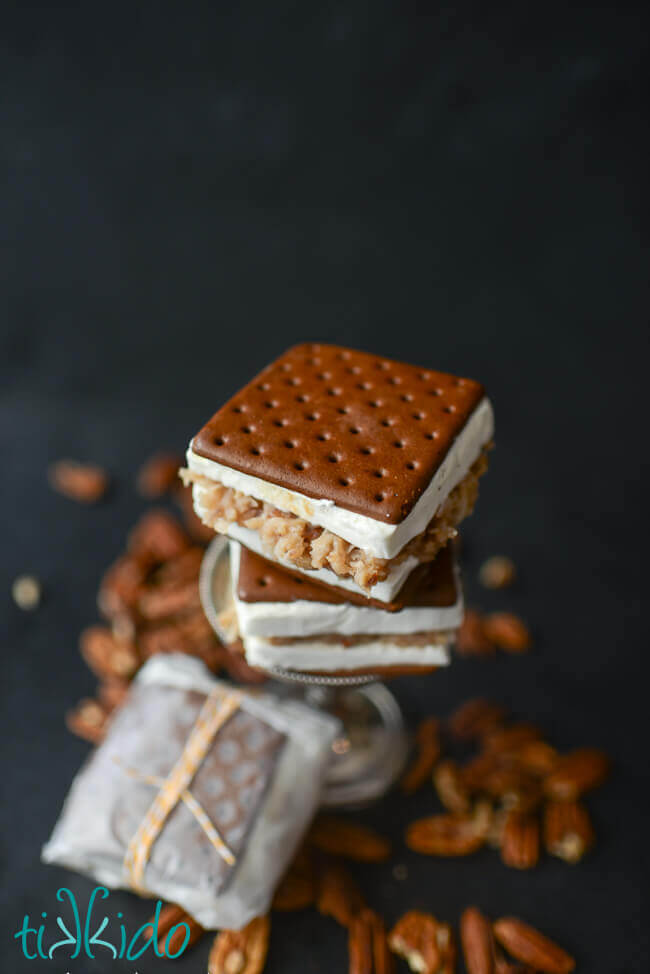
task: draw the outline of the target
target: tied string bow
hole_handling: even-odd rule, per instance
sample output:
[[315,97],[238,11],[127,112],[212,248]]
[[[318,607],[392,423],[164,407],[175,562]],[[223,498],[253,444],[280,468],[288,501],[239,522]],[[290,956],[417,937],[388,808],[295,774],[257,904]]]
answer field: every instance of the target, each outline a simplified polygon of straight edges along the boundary
[[166,778],[142,773],[136,769],[124,767],[116,755],[112,758],[130,777],[158,788],[158,792],[137,830],[130,841],[124,857],[124,866],[129,878],[131,887],[138,892],[146,892],[144,873],[152,848],[172,810],[181,800],[191,812],[218,853],[228,865],[235,865],[235,857],[222,838],[199,803],[190,792],[189,786],[205,757],[218,731],[240,706],[241,696],[238,692],[226,692],[216,687],[206,698],[179,758]]

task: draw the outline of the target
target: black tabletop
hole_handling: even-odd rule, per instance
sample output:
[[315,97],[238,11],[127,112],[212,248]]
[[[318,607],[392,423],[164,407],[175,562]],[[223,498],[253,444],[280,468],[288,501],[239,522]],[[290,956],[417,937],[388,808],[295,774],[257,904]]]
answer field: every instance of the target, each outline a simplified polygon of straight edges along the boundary
[[[96,619],[96,583],[144,505],[132,486],[137,465],[157,447],[179,449],[228,395],[289,343],[305,340],[335,341],[483,380],[496,404],[497,444],[476,512],[464,532],[468,600],[485,608],[514,608],[532,625],[536,648],[526,657],[457,661],[444,673],[393,684],[409,722],[431,712],[446,714],[465,697],[487,694],[543,727],[562,749],[588,743],[608,749],[616,764],[611,782],[588,800],[599,838],[595,851],[576,868],[548,858],[530,874],[506,869],[492,850],[461,861],[426,860],[404,849],[403,827],[435,806],[429,789],[408,802],[393,794],[359,816],[391,836],[407,879],[396,878],[390,865],[357,868],[367,900],[391,922],[413,906],[455,923],[464,904],[476,903],[493,915],[519,913],[575,953],[581,971],[628,974],[647,970],[647,923],[641,909],[648,846],[642,785],[646,769],[647,674],[645,508],[647,504],[647,132],[643,61],[649,26],[638,5],[556,5],[328,4],[20,4],[5,19],[2,34],[2,238],[1,400],[3,545],[0,563],[3,620],[0,953],[11,972],[152,972],[172,965],[145,955],[138,961],[24,958],[14,934],[26,916],[47,926],[45,942],[56,940],[57,888],[66,884],[83,903],[95,884],[38,861],[72,777],[90,748],[63,729],[63,712],[95,686],[75,646],[80,628]],[[268,974],[346,970],[345,935],[331,920],[309,913],[274,916]],[[47,488],[46,463],[65,455],[106,464],[117,481],[110,499],[95,509],[78,507]],[[513,556],[521,575],[513,591],[487,594],[475,583],[478,565],[493,552]],[[10,598],[11,581],[21,573],[35,573],[45,588],[41,608],[21,613]],[[123,912],[131,930],[147,919],[148,904],[115,892],[106,912]],[[175,965],[179,974],[205,969],[208,940]]]

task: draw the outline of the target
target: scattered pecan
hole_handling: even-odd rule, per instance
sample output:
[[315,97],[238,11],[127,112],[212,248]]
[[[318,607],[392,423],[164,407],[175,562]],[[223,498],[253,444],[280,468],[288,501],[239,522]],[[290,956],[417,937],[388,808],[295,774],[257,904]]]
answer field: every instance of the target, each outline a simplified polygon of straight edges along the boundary
[[190,545],[189,538],[177,520],[165,510],[154,509],[144,515],[132,530],[128,539],[128,550],[130,554],[142,563],[148,566],[168,561],[181,555]]
[[383,922],[377,914],[368,908],[364,908],[351,920],[348,937],[349,969],[350,974],[391,974],[394,969],[393,959],[389,951]]
[[98,596],[98,606],[102,614],[110,620],[118,619],[124,616],[130,617],[134,616],[136,604],[145,583],[147,572],[146,567],[131,555],[124,555],[116,560],[105,573],[100,585]]
[[192,917],[180,908],[173,905],[169,905],[161,911],[158,927],[160,936],[157,945],[159,952],[169,957],[180,956],[179,951],[183,954],[197,943],[205,933],[204,928],[197,923]]
[[54,489],[68,498],[78,502],[89,504],[96,503],[105,495],[109,485],[109,479],[105,470],[99,466],[82,463],[72,460],[61,460],[50,465],[48,469],[48,480]]
[[192,496],[192,488],[182,486],[173,493],[181,511],[184,524],[189,534],[193,539],[201,544],[207,545],[215,536],[215,531],[211,528],[203,523],[194,510]]
[[105,733],[108,711],[99,701],[86,698],[80,701],[75,708],[68,712],[65,717],[66,725],[72,733],[94,744],[100,743]]
[[544,812],[544,840],[547,851],[569,863],[574,864],[581,860],[594,843],[595,835],[588,812],[584,806],[576,802],[557,802],[551,801],[546,804]]
[[268,916],[254,918],[241,930],[222,930],[215,938],[208,959],[207,974],[261,974],[265,964],[270,938],[270,920]]
[[[187,917],[187,913],[180,907],[175,904],[167,903],[162,908],[158,917],[157,930],[159,934],[159,938],[163,938],[173,926],[182,921]],[[156,918],[155,915],[147,922],[153,927]]]
[[406,794],[413,794],[427,781],[440,754],[440,743],[439,730],[440,724],[437,718],[431,716],[420,722],[416,734],[416,754],[414,760],[407,770],[401,781],[401,789]]
[[245,658],[242,645],[240,652],[235,645],[221,647],[218,659],[219,663],[233,680],[250,685],[258,685],[266,682],[269,678],[266,672],[249,665]]
[[495,966],[495,944],[491,925],[488,919],[475,907],[468,907],[463,912],[460,919],[460,937],[466,966],[468,974],[494,974]]
[[391,854],[390,842],[372,829],[344,819],[331,816],[320,816],[313,824],[308,834],[308,841],[314,846],[324,852],[357,861],[372,862],[385,861]]
[[544,791],[548,798],[558,801],[574,801],[583,793],[602,784],[609,774],[610,764],[608,757],[602,751],[592,748],[582,748],[560,757],[553,771],[544,781]]
[[480,613],[472,609],[467,609],[457,635],[456,648],[461,655],[492,655],[495,651],[495,645],[487,635],[485,630],[484,619]]
[[356,884],[349,873],[338,861],[328,860],[324,865],[319,879],[316,906],[321,914],[333,917],[341,926],[348,927],[354,917],[365,906],[363,898]]
[[316,896],[316,884],[315,869],[313,859],[308,849],[303,848],[297,854],[278,886],[273,900],[272,909],[285,912],[303,909],[313,904]]
[[487,840],[491,819],[491,809],[488,803],[480,802],[471,815],[448,814],[435,815],[416,821],[407,828],[405,839],[407,846],[414,851],[424,854],[451,857],[468,855],[478,850]]
[[152,499],[163,495],[180,484],[178,472],[183,463],[182,457],[172,453],[157,452],[147,459],[138,472],[136,482],[137,489],[144,497]]
[[161,585],[144,589],[137,600],[137,608],[142,618],[147,622],[153,622],[173,616],[180,615],[199,610],[201,605],[197,580],[195,579],[182,585]]
[[449,759],[438,763],[433,772],[433,782],[439,798],[443,806],[450,812],[465,814],[470,810],[470,795],[465,787],[459,767],[455,761]]
[[470,700],[461,705],[451,716],[447,722],[448,729],[453,736],[462,740],[474,740],[481,737],[490,732],[495,730],[503,724],[506,713],[504,708],[485,699],[479,698]]
[[98,686],[98,697],[99,701],[105,708],[109,712],[122,705],[128,693],[130,681],[118,678],[106,678]]
[[449,925],[439,922],[433,915],[414,910],[406,913],[398,920],[388,936],[388,945],[392,951],[406,960],[411,970],[425,974],[453,974],[455,967],[455,945],[453,935]]
[[487,733],[483,739],[483,747],[487,753],[509,756],[516,755],[524,745],[541,738],[541,731],[533,725],[522,722],[499,728]]
[[483,586],[489,589],[502,589],[507,587],[514,582],[516,575],[516,568],[514,563],[509,557],[496,555],[489,558],[483,563],[479,571],[479,580]]
[[540,841],[540,831],[537,819],[529,815],[523,815],[518,812],[512,812],[507,815],[502,831],[500,848],[502,860],[506,866],[522,870],[532,868],[536,865],[539,859]]
[[551,940],[529,925],[514,917],[505,917],[496,921],[493,926],[495,937],[502,947],[516,959],[545,974],[568,974],[575,969],[575,961],[569,954]]
[[504,612],[499,612],[488,615],[483,621],[483,630],[486,638],[494,645],[507,652],[514,653],[524,652],[530,648],[531,642],[530,634],[524,623],[514,613]]
[[533,775],[544,777],[554,770],[558,760],[558,754],[555,748],[544,741],[535,739],[522,744],[510,755],[513,761],[523,770]]
[[103,679],[117,678],[126,679],[133,675],[139,664],[138,654],[134,645],[127,641],[116,638],[109,628],[99,625],[86,628],[80,635],[80,649],[82,657],[91,670],[99,677]]

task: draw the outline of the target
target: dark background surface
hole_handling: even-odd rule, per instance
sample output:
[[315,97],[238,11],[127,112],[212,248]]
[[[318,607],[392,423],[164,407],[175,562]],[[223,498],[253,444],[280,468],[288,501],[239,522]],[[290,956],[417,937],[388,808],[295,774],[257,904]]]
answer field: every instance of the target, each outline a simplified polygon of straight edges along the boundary
[[[493,915],[517,912],[576,953],[580,970],[610,974],[647,971],[647,914],[642,914],[648,831],[642,787],[647,765],[647,546],[644,529],[647,500],[647,130],[643,67],[648,25],[639,4],[582,9],[462,4],[439,6],[348,2],[331,4],[19,5],[4,17],[1,66],[2,234],[1,402],[3,543],[1,560],[3,769],[0,953],[10,971],[158,971],[172,962],[25,961],[11,937],[25,913],[55,912],[55,892],[64,880],[85,900],[93,883],[39,864],[39,852],[87,746],[64,731],[62,713],[95,684],[76,653],[77,632],[95,618],[96,583],[144,505],[133,489],[134,470],[153,448],[180,448],[212,411],[258,368],[292,341],[335,340],[484,380],[497,407],[498,447],[466,535],[469,602],[517,609],[535,630],[536,648],[528,657],[458,662],[441,675],[394,685],[408,717],[449,710],[468,695],[492,695],[544,728],[558,746],[601,745],[613,753],[614,779],[589,801],[600,840],[594,854],[576,868],[548,859],[530,875],[507,870],[491,850],[464,861],[427,860],[407,853],[400,838],[405,823],[434,807],[430,792],[406,803],[393,795],[362,816],[391,835],[409,879],[398,882],[386,866],[357,870],[369,901],[392,922],[406,907],[421,907],[455,923],[462,906],[475,901]],[[311,913],[275,918],[268,974],[346,970],[345,939],[334,923]],[[63,455],[104,463],[118,480],[110,502],[88,511],[48,490],[45,464]],[[512,555],[522,576],[516,590],[498,595],[479,591],[474,580],[480,560],[498,551]],[[20,572],[36,573],[46,589],[39,611],[22,614],[10,600],[11,581]],[[125,910],[131,929],[148,917],[148,906],[115,893],[108,911]],[[208,940],[173,968],[182,974],[205,969]]]

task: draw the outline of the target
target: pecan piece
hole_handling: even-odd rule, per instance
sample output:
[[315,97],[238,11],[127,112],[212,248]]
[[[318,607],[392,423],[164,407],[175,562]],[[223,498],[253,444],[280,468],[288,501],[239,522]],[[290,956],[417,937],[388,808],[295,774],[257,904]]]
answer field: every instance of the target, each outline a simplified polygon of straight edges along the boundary
[[316,886],[314,865],[312,857],[308,850],[303,848],[298,853],[277,887],[273,901],[272,908],[279,911],[293,911],[303,909],[313,904],[316,892]]
[[124,555],[116,560],[108,569],[104,575],[101,582],[98,595],[98,606],[101,613],[110,620],[120,619],[125,616],[130,619],[135,616],[135,606],[146,580],[147,570],[137,559],[130,555]]
[[478,850],[485,842],[488,836],[491,818],[491,808],[488,803],[479,802],[472,815],[446,814],[436,815],[416,821],[407,828],[405,839],[407,845],[411,850],[422,854],[449,857],[468,855]]
[[538,863],[540,843],[539,825],[536,818],[515,812],[511,812],[506,818],[501,835],[501,857],[504,864],[512,868],[521,869],[527,869],[532,868]]
[[72,733],[94,744],[100,743],[105,734],[108,711],[99,701],[86,698],[80,701],[75,708],[67,712],[65,719],[66,725]]
[[[158,919],[157,929],[159,936],[159,944],[164,937],[174,925],[182,921],[187,917],[187,913],[181,907],[171,903],[167,903],[162,908],[159,914]],[[155,919],[155,915],[148,920],[153,929]]]
[[595,835],[588,812],[584,806],[576,802],[547,802],[544,813],[544,838],[547,851],[569,863],[574,864],[580,860],[595,842]]
[[[165,915],[165,910],[161,911],[159,925],[160,936],[157,944],[159,952],[169,957],[181,956],[179,952],[184,953],[196,944],[206,931],[188,914],[177,907],[170,905]],[[161,928],[161,923],[165,929]]]
[[398,920],[388,936],[388,945],[393,952],[405,959],[412,970],[421,974],[453,974],[455,967],[455,945],[451,929],[448,924],[441,923],[431,914],[414,910],[406,913]]
[[328,861],[325,865],[319,880],[316,904],[317,908],[321,914],[331,917],[344,927],[349,927],[353,918],[364,906],[363,898],[356,884],[346,869],[339,863],[335,861]]
[[502,947],[516,959],[545,974],[568,974],[575,969],[575,960],[558,945],[532,927],[515,917],[505,917],[497,920],[493,926],[495,937]]
[[383,862],[391,855],[391,846],[388,840],[370,828],[332,816],[320,816],[314,823],[308,835],[308,841],[314,846],[324,852],[357,861],[370,862]]
[[533,741],[539,740],[541,736],[539,729],[533,725],[521,722],[504,728],[499,728],[487,733],[483,741],[486,753],[498,755],[504,758],[510,757],[517,754],[522,747]]
[[92,504],[100,500],[105,494],[109,485],[109,479],[105,470],[99,466],[81,463],[71,460],[61,460],[50,465],[48,469],[48,478],[51,486],[57,491],[70,499],[81,503]]
[[183,585],[162,585],[145,588],[137,601],[137,607],[142,618],[148,622],[153,622],[173,616],[180,615],[200,609],[200,601],[198,585],[196,580],[192,580]]
[[456,648],[461,655],[492,655],[495,651],[495,646],[491,639],[487,636],[482,615],[474,609],[467,609],[457,635]]
[[130,533],[128,540],[128,549],[130,554],[143,564],[149,565],[168,561],[182,554],[189,546],[189,538],[177,520],[164,510],[154,509],[143,516]]
[[401,783],[401,789],[406,794],[413,794],[426,782],[440,754],[439,721],[434,717],[428,717],[419,724],[416,734],[416,756],[403,777]]
[[470,808],[470,798],[469,793],[465,787],[460,770],[455,761],[450,759],[440,762],[435,768],[433,774],[433,782],[439,798],[442,804],[448,811],[461,814],[467,813]]
[[495,949],[493,933],[490,922],[476,907],[468,907],[463,912],[460,919],[460,935],[466,967],[468,974],[494,974],[495,966]]
[[544,791],[547,797],[559,801],[575,801],[581,794],[602,784],[606,780],[611,766],[606,753],[594,748],[581,748],[559,758],[555,768],[552,772],[544,781]]
[[513,613],[505,612],[499,612],[488,615],[483,622],[483,628],[486,638],[494,645],[507,652],[514,653],[524,652],[530,648],[531,642],[530,634],[524,623]]
[[141,467],[137,474],[136,485],[140,494],[151,499],[160,497],[176,486],[180,487],[179,470],[183,462],[182,457],[172,453],[158,452],[149,457]]
[[504,708],[485,699],[480,698],[466,701],[454,712],[448,720],[448,729],[454,737],[463,740],[472,740],[479,738],[501,726],[506,715]]
[[254,918],[241,930],[222,930],[215,938],[208,959],[207,974],[261,974],[265,965],[270,935],[270,921],[268,916]]
[[349,974],[391,974],[394,968],[393,959],[389,951],[383,922],[379,916],[372,910],[365,908],[353,918],[349,928],[348,944],[349,962]]
[[117,678],[126,679],[132,676],[138,667],[139,661],[136,648],[131,642],[116,637],[108,627],[97,625],[86,628],[80,635],[80,649],[82,657],[91,670],[99,677],[103,679]]
[[100,703],[110,712],[122,705],[128,692],[130,685],[129,681],[118,678],[107,678],[100,683],[98,687],[98,698]]

